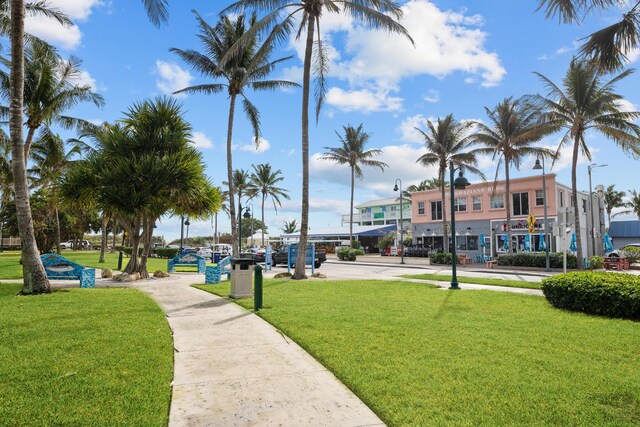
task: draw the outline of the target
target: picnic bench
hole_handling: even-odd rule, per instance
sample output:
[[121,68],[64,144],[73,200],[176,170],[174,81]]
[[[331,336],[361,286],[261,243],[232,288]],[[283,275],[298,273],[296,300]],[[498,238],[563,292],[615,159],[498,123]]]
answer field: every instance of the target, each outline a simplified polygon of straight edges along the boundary
[[221,282],[221,278],[222,274],[227,274],[227,280],[230,280],[231,270],[231,257],[227,256],[222,260],[218,263],[212,266],[206,266],[205,273],[205,284],[218,284]]
[[47,278],[50,280],[79,280],[80,284],[80,288],[95,288],[95,269],[87,268],[56,254],[46,254],[41,256],[41,260],[43,264]]
[[205,258],[196,254],[191,253],[187,253],[178,255],[171,259],[167,263],[167,272],[175,272],[176,267],[196,267],[198,273],[205,273],[206,262]]
[[615,269],[619,271],[630,268],[629,262],[626,257],[614,256],[609,256],[604,258],[604,265],[605,269]]

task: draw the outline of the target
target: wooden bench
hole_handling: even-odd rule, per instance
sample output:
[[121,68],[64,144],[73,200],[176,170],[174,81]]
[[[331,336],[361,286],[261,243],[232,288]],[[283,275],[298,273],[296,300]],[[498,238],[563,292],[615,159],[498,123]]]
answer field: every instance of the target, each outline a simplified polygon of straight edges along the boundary
[[604,258],[604,265],[605,269],[613,269],[620,270],[629,269],[629,263],[627,259],[623,257],[610,256]]
[[168,260],[167,269],[168,272],[175,272],[176,267],[196,267],[198,273],[205,273],[206,262],[205,258],[196,254],[189,253],[176,256],[170,260]]
[[80,280],[80,288],[95,288],[95,269],[90,269],[80,265],[56,254],[46,254],[41,256],[41,260],[44,266],[45,272],[49,280]]

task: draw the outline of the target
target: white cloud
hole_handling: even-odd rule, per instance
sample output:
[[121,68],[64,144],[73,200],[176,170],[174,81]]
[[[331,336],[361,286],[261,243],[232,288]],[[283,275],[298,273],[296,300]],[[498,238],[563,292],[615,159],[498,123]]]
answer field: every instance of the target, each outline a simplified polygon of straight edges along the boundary
[[424,143],[424,138],[421,133],[416,130],[416,128],[424,127],[423,126],[427,119],[424,115],[420,114],[416,114],[418,115],[410,116],[403,120],[397,129],[397,130],[401,135],[401,140],[414,143]]
[[214,145],[210,138],[206,136],[203,132],[193,132],[192,139],[192,143],[195,147],[205,149],[209,149],[214,147]]
[[64,12],[70,19],[82,21],[88,19],[92,12],[93,8],[102,4],[102,0],[48,0],[48,7],[58,9]]
[[431,103],[438,103],[440,100],[440,95],[439,91],[431,88],[423,98],[426,102]]
[[337,87],[333,87],[327,92],[326,103],[346,112],[357,111],[365,114],[380,111],[397,111],[401,109],[403,99],[399,97],[389,95],[390,90],[380,89],[373,91],[365,89],[357,90],[344,90]]
[[[156,60],[156,71],[159,77],[156,81],[156,86],[163,94],[171,94],[176,91],[188,87],[193,79],[193,77],[188,71],[183,69],[175,63],[169,63],[161,60]],[[181,94],[173,96],[180,97],[184,97],[187,95]]]
[[252,140],[253,142],[249,144],[239,145],[238,144],[237,148],[242,151],[252,152],[255,154],[266,152],[270,147],[270,142],[262,137],[259,137],[259,142],[256,146],[255,140],[255,136]]
[[[335,213],[348,212],[349,210],[350,203],[349,199],[336,199],[314,198],[309,198],[309,207],[311,212],[331,212]],[[288,200],[283,202],[282,208],[282,212],[297,213],[301,211],[301,200]],[[294,217],[292,219],[299,219],[298,217]],[[284,218],[289,218],[285,214]],[[279,214],[280,216],[280,209]]]
[[622,99],[617,102],[618,107],[623,111],[626,112],[636,112],[640,111],[637,105],[630,101],[626,99]]
[[77,75],[70,79],[75,84],[80,87],[89,87],[94,93],[97,89],[96,80],[86,71],[80,71]]

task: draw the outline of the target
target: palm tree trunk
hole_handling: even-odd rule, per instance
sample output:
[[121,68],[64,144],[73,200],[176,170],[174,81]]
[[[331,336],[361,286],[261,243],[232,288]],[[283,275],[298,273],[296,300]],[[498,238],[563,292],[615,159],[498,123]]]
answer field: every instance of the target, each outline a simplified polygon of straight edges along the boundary
[[104,263],[105,261],[105,255],[107,244],[108,232],[107,234],[108,219],[108,215],[104,212],[103,211],[101,228],[102,228],[101,250],[100,252],[99,263]]
[[51,293],[49,282],[42,263],[40,259],[35,237],[29,199],[29,193],[26,172],[26,160],[23,136],[23,102],[24,80],[24,0],[11,0],[11,55],[12,59],[10,67],[10,106],[9,113],[10,135],[12,147],[12,169],[14,180],[16,211],[22,249],[23,281],[22,294],[28,294]]
[[60,249],[61,237],[60,227],[59,212],[57,205],[55,208],[56,234],[56,252],[59,256],[61,253],[61,247]]
[[581,228],[579,218],[580,220],[580,210],[578,205],[577,190],[577,168],[580,140],[578,135],[576,135],[574,142],[572,162],[572,196],[571,194],[574,210],[574,217],[575,225],[577,257],[577,266],[580,270],[584,269],[582,246],[581,244],[582,240]]
[[505,158],[505,205],[506,213],[507,231],[506,229],[507,234],[505,238],[509,238],[508,245],[508,253],[512,253],[514,248],[511,239],[510,229],[511,225],[510,223],[511,217],[510,189],[509,160],[510,159]]
[[306,279],[306,269],[305,265],[308,228],[309,200],[309,161],[308,157],[309,147],[309,103],[310,81],[310,71],[313,48],[314,30],[314,26],[318,17],[310,13],[308,18],[306,44],[303,71],[302,124],[302,139],[301,143],[302,147],[302,204],[299,247],[293,279]]
[[26,139],[24,145],[24,157],[25,165],[27,164],[29,156],[30,150],[31,144],[32,146],[33,139],[36,129],[37,128],[29,127]]
[[611,211],[609,210],[607,210],[608,223],[610,227],[611,221]]
[[214,222],[215,220],[214,233],[214,245],[217,245],[218,243],[218,215],[216,212]]
[[113,236],[113,250],[115,250],[117,243],[116,239],[117,237],[117,229],[118,223],[117,219],[114,218],[113,221],[113,230],[112,228]]
[[138,271],[140,264],[139,250],[139,246],[141,241],[141,230],[142,226],[140,218],[136,218],[136,220],[132,223],[130,228],[128,229],[129,239],[131,243],[132,250],[131,257],[125,268],[123,272],[128,274],[132,274]]
[[449,251],[448,244],[447,222],[446,213],[446,204],[445,195],[446,197],[445,181],[444,177],[445,173],[445,169],[441,167],[439,171],[440,186],[441,192],[442,221],[443,225],[442,227],[443,231],[443,252],[446,253]]
[[[351,167],[351,184],[350,207],[350,233],[349,246],[352,247],[353,241],[353,215],[354,193],[354,185],[355,181],[354,179],[355,169],[353,165]],[[399,196],[402,197],[402,194]],[[402,228],[402,224],[400,224],[401,226]]]
[[238,257],[240,253],[240,249],[238,243],[238,232],[235,212],[236,212],[234,197],[233,176],[232,153],[232,140],[234,116],[235,111],[236,95],[231,95],[230,98],[227,137],[227,169],[228,181],[229,203],[229,212],[231,220],[231,228],[233,256]]
[[264,211],[265,198],[266,194],[264,193],[263,193],[261,210],[262,218],[261,217],[263,225],[262,227],[261,234],[262,241],[261,245],[263,248],[265,244],[264,239],[264,226],[265,222]]

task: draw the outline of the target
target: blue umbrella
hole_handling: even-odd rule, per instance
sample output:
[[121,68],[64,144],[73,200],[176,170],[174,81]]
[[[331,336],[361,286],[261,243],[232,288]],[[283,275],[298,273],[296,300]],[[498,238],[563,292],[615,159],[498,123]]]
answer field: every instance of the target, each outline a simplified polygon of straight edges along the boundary
[[610,236],[607,234],[609,233],[605,233],[603,237],[604,241],[604,249],[605,253],[613,252],[615,250],[614,249]]
[[531,249],[531,243],[530,245],[531,240],[530,233],[527,233],[524,240],[524,250],[526,251],[530,251]]
[[543,233],[542,235],[541,233],[538,247],[538,251],[544,251],[546,250],[546,246],[545,237]]
[[508,251],[509,249],[509,236],[508,234],[504,236],[504,245],[503,247],[504,251]]
[[485,237],[484,234],[480,234],[479,237],[479,247],[484,248],[486,247]]
[[571,250],[569,251],[576,252],[577,250],[576,239],[576,235],[575,232],[573,232],[569,249]]

